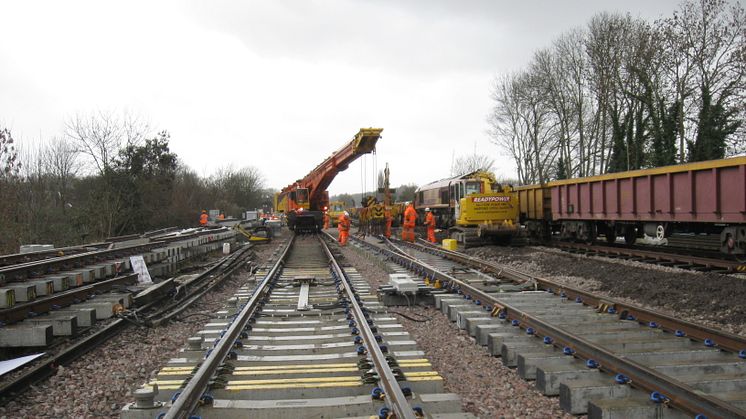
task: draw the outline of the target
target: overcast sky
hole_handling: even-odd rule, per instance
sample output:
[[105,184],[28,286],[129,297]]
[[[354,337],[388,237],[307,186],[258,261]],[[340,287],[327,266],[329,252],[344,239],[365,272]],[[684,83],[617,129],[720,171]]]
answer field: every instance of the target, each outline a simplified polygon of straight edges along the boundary
[[269,187],[281,188],[304,175],[353,136],[362,127],[384,127],[376,157],[360,159],[334,180],[329,193],[360,192],[364,182],[372,188],[376,169],[390,164],[392,185],[411,183],[422,184],[448,176],[452,158],[475,151],[495,157],[497,176],[515,177],[513,164],[488,140],[486,118],[491,109],[490,84],[496,75],[525,67],[535,49],[548,46],[562,32],[585,23],[599,11],[620,11],[651,20],[669,16],[680,2],[667,0],[583,1],[395,1],[306,1],[98,1],[3,1],[0,6],[0,126],[7,126],[23,144],[60,135],[67,117],[96,110],[134,113],[148,119],[155,130],[166,129],[171,133],[171,149],[188,165],[202,175],[226,165],[258,167]]

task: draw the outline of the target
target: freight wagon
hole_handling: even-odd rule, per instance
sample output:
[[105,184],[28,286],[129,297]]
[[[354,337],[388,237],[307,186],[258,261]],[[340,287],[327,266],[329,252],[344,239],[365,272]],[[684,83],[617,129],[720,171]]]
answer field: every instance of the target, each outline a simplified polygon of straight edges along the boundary
[[592,241],[602,234],[611,243],[619,236],[623,236],[627,244],[632,244],[644,234],[661,239],[675,233],[703,233],[720,235],[720,252],[746,258],[746,156],[727,159],[709,161],[550,182],[544,185],[530,185],[517,188],[519,196],[519,220],[533,237],[548,237],[555,233],[564,239]]

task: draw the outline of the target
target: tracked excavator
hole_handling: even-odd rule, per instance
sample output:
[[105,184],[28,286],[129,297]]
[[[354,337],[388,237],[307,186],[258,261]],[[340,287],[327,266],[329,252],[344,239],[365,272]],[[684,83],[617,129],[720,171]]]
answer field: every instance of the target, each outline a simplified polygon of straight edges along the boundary
[[374,152],[377,142],[381,136],[382,128],[361,128],[354,138],[326,159],[303,178],[287,186],[275,195],[275,211],[285,215],[288,229],[298,232],[319,232],[323,226],[323,212],[329,204],[328,192],[326,190],[339,172],[346,170],[350,163],[365,154]]

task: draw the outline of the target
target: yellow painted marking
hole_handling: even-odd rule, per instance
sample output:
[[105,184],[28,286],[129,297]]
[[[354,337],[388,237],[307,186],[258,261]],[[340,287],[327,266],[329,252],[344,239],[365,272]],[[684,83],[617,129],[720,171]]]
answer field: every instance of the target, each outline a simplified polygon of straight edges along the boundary
[[260,371],[234,371],[233,375],[257,375],[280,374],[292,374],[315,373],[325,373],[348,372],[355,372],[360,370],[356,367],[348,367],[346,368],[337,368],[315,369],[296,369],[282,370]]
[[420,372],[410,372],[405,374],[407,378],[412,377],[422,377],[435,376],[439,376],[438,372],[432,371],[424,371]]
[[161,369],[161,372],[170,372],[181,371],[190,372],[194,371],[197,367],[165,367]]
[[318,388],[341,387],[350,387],[361,386],[362,382],[349,382],[327,383],[287,384],[256,385],[229,385],[224,388],[227,390],[231,390],[235,391],[244,390],[279,389],[304,388]]
[[305,364],[283,365],[255,366],[246,366],[236,367],[233,371],[250,371],[275,370],[298,369],[306,369],[315,368],[319,369],[324,368],[333,368],[352,367],[356,367],[356,364],[352,363],[331,363],[329,364]]
[[413,365],[422,366],[420,365],[431,366],[430,362],[426,359],[419,359],[417,360],[398,360],[398,364],[401,366],[409,365]]
[[406,377],[406,380],[409,381],[415,382],[422,381],[442,381],[443,379],[442,377],[438,376],[434,376],[430,377]]
[[274,384],[284,384],[307,383],[317,383],[340,382],[359,382],[361,377],[355,376],[344,376],[342,377],[324,377],[302,378],[280,379],[245,380],[232,380],[228,382],[228,385],[251,385]]

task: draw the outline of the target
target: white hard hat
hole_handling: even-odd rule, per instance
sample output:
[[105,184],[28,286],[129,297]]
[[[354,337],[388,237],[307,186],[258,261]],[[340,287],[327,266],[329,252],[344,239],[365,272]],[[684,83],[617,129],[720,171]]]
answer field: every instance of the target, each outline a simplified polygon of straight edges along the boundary
[[426,209],[425,207],[425,210],[426,212],[431,210],[430,209],[428,206]]
[[347,216],[349,216],[349,213],[346,211],[344,211],[344,215]]
[[405,204],[405,205],[409,205],[412,203],[410,201],[406,201]]

